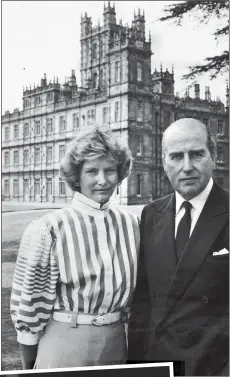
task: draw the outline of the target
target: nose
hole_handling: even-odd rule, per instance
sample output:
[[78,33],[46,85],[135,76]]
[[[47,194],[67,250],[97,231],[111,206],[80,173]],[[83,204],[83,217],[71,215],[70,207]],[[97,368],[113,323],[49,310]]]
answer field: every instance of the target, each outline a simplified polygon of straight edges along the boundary
[[103,171],[99,171],[97,177],[97,182],[99,185],[103,185],[106,184],[106,177],[104,172]]
[[184,155],[183,166],[183,171],[188,173],[189,172],[193,169],[193,168],[190,157],[188,157],[190,156],[186,154]]

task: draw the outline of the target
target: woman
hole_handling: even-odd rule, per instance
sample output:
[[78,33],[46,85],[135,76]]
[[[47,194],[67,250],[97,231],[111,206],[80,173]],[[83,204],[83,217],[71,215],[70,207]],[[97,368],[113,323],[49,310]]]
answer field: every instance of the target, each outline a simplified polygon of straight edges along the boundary
[[75,192],[72,205],[48,214],[28,226],[22,238],[15,269],[11,300],[11,312],[21,350],[23,369],[32,369],[36,358],[35,368],[56,368],[125,363],[127,349],[124,324],[132,297],[136,282],[137,264],[139,245],[138,220],[134,215],[110,205],[109,200],[118,184],[129,175],[131,167],[131,153],[110,131],[104,131],[96,128],[75,138],[61,165],[61,172],[70,188]]

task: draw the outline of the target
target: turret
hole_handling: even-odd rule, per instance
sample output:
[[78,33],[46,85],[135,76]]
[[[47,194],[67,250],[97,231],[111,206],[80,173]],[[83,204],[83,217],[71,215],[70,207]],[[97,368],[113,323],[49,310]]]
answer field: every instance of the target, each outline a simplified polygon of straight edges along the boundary
[[92,29],[92,24],[91,17],[88,17],[86,11],[84,16],[81,16],[81,38],[84,38],[91,33]]
[[137,16],[134,10],[134,19],[132,22],[132,28],[134,29],[135,33],[136,39],[139,40],[145,41],[145,19],[144,10],[142,16],[140,13],[140,9],[138,9],[138,13]]
[[110,4],[110,1],[108,1],[108,3],[107,8],[105,4],[104,5],[104,10],[103,14],[104,18],[104,25],[108,26],[108,25],[112,24],[116,24],[116,18],[115,7],[114,3],[112,7]]

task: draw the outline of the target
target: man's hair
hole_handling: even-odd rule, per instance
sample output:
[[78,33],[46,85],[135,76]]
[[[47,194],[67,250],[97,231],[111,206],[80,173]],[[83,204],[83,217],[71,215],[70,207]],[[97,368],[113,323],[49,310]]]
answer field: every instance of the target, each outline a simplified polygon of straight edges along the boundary
[[[214,138],[212,136],[210,130],[210,128],[200,121],[197,120],[198,123],[203,126],[206,131],[207,135],[207,147],[214,162],[216,159],[216,142]],[[162,160],[165,156],[164,157],[163,145],[163,136],[162,139],[161,150]],[[192,118],[181,118],[184,119],[194,119]]]
[[81,132],[72,142],[69,149],[61,162],[60,169],[60,173],[65,179],[70,188],[74,191],[80,191],[79,181],[81,169],[84,162],[98,158],[105,157],[114,160],[117,164],[118,175],[119,183],[129,175],[132,167],[132,158],[130,149],[119,139],[115,136],[113,132],[107,129],[100,129],[97,125],[86,132]]

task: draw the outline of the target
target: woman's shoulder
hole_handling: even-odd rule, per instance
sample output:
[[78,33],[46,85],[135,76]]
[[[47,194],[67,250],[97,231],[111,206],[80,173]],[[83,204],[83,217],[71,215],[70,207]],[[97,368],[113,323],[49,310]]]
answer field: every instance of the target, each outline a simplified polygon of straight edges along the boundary
[[115,213],[119,214],[124,217],[127,218],[127,217],[133,221],[134,222],[138,224],[139,224],[139,218],[137,214],[130,210],[128,206],[121,206],[111,205],[110,208],[111,211]]

